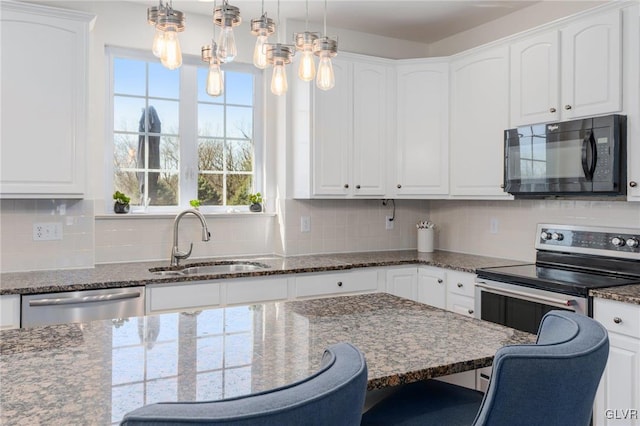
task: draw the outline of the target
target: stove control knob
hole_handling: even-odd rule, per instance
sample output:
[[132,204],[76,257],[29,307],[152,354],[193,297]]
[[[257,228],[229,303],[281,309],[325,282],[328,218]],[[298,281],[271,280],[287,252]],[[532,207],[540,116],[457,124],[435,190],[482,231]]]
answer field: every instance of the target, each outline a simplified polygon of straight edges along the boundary
[[544,231],[542,233],[541,231],[540,238],[543,240],[550,240],[552,236],[551,237],[551,233]]
[[633,238],[633,237],[626,240],[626,245],[631,248],[636,248],[640,245],[640,241],[636,238]]
[[611,239],[611,243],[616,247],[621,247],[625,245],[625,240],[621,237],[615,237]]
[[551,237],[554,240],[558,241],[562,241],[564,238],[563,234],[561,233],[556,233],[554,232]]

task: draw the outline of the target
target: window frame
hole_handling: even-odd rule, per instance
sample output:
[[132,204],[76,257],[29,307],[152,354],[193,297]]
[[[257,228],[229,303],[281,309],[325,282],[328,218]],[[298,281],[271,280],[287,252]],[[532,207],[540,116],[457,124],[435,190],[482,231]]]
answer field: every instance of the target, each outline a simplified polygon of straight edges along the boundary
[[[198,161],[198,69],[208,67],[200,58],[192,55],[183,55],[183,64],[180,68],[179,113],[180,162],[178,171],[179,181],[179,203],[175,206],[130,206],[133,213],[164,214],[174,214],[190,207],[189,200],[197,198]],[[119,58],[150,62],[159,61],[151,52],[137,49],[112,46],[106,46],[105,53],[107,64],[106,98],[104,167],[105,177],[103,190],[105,199],[104,209],[106,214],[112,214],[112,196],[114,189],[114,59]],[[265,111],[264,98],[264,73],[250,64],[236,62],[222,65],[224,71],[247,73],[253,75],[253,143],[254,149],[253,192],[261,192],[264,198],[265,178],[265,160],[264,115]],[[204,214],[249,212],[249,205],[239,205],[202,206],[198,209]]]

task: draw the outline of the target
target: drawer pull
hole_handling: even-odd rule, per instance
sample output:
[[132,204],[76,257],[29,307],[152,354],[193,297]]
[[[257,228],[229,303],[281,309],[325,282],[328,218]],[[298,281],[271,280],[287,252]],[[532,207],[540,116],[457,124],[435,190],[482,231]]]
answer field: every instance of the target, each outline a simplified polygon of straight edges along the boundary
[[468,312],[470,315],[474,313],[474,310],[473,309],[469,309]]
[[441,284],[442,282],[443,284],[443,279],[439,279],[441,278],[437,279],[437,282]]
[[342,287],[343,284],[342,281],[338,281],[340,282],[337,282],[338,287]]
[[618,324],[622,323],[622,319],[619,317],[614,317],[613,319],[614,323]]
[[463,286],[463,284],[459,282],[458,281],[457,286],[458,288],[462,288]]

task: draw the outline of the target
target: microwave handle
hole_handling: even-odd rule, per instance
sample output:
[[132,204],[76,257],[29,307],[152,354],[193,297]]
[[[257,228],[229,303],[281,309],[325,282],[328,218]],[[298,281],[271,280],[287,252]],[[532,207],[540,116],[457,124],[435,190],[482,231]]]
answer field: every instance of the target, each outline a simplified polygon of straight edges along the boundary
[[[593,179],[593,175],[595,171],[597,159],[597,149],[595,140],[592,131],[589,131],[585,137],[583,141],[582,148],[582,167],[586,178],[589,182]],[[589,154],[589,150],[591,154],[591,160],[589,163]]]

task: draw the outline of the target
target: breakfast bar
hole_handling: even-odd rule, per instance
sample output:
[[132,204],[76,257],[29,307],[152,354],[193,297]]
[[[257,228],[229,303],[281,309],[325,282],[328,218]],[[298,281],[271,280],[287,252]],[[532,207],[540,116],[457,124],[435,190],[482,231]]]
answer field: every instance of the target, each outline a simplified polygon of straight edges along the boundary
[[532,342],[536,336],[509,328],[446,311],[384,293],[237,306],[208,310],[1,331],[0,336],[1,424],[117,424],[126,412],[143,405],[160,401],[212,400],[255,392],[287,384],[306,377],[318,368],[324,347],[342,341],[351,342],[364,352],[368,365],[368,390],[379,389],[489,366],[497,349],[505,345]]

